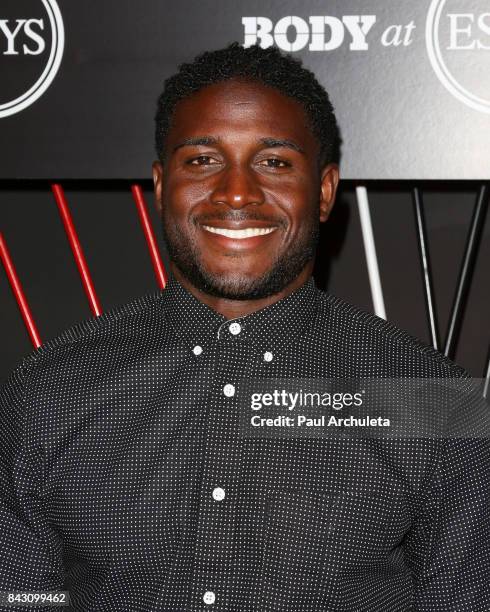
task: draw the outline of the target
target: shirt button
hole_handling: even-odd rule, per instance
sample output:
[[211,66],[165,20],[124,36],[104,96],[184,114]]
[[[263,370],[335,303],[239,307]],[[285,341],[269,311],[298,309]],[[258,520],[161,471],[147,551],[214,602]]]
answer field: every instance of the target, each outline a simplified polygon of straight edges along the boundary
[[229,329],[230,333],[234,335],[238,335],[241,331],[241,326],[239,323],[235,322],[234,322],[230,324]]
[[210,591],[208,591],[204,593],[203,597],[203,601],[207,604],[212,604],[215,602],[216,596],[215,598],[215,593]]
[[235,392],[235,387],[231,384],[226,384],[223,389],[225,396],[229,397],[234,396]]
[[268,362],[272,361],[273,357],[273,354],[271,352],[267,351],[268,352],[265,352],[263,357],[264,359],[264,361]]
[[197,345],[193,348],[193,353],[197,356],[201,354],[203,350],[201,346]]
[[214,500],[219,501],[223,500],[225,496],[225,492],[222,488],[218,487],[214,489],[212,493],[212,496]]

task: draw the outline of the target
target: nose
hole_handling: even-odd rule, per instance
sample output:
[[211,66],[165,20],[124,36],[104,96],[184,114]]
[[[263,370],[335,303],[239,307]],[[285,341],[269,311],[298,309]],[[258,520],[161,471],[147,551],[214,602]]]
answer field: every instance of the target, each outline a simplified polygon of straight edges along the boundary
[[264,201],[264,194],[251,170],[247,168],[240,167],[236,165],[231,165],[219,173],[218,180],[211,195],[211,202],[215,204],[224,203],[233,208],[240,208],[250,204],[262,204]]

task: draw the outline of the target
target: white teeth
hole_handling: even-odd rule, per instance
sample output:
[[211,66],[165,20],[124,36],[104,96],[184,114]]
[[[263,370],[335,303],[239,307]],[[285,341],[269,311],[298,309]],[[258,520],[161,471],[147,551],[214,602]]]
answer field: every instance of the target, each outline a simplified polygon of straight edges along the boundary
[[210,232],[222,235],[228,237],[236,239],[241,239],[256,236],[268,234],[272,232],[276,229],[275,227],[267,228],[256,228],[234,229],[220,228],[203,225],[204,229]]

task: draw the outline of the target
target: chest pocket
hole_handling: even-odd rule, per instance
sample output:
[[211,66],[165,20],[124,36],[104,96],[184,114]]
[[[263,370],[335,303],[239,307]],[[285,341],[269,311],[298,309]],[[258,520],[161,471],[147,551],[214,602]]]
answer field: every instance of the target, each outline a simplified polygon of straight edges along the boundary
[[403,534],[407,526],[396,506],[396,496],[345,492],[337,494],[318,495],[314,492],[282,491],[273,497],[269,505],[263,551],[261,602],[263,610],[294,610],[298,609],[325,610],[345,609],[337,607],[340,602],[339,588],[345,577],[356,578],[357,583],[362,589],[363,577],[369,587],[369,577],[378,570],[386,572],[388,565],[388,552],[393,546],[394,533]]

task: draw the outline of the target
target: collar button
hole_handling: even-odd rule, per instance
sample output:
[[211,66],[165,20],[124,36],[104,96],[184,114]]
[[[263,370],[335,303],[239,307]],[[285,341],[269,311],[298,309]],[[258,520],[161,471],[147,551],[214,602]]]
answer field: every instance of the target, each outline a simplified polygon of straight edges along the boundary
[[239,323],[235,322],[234,322],[230,324],[229,329],[230,333],[234,335],[238,335],[241,331],[241,326]]

